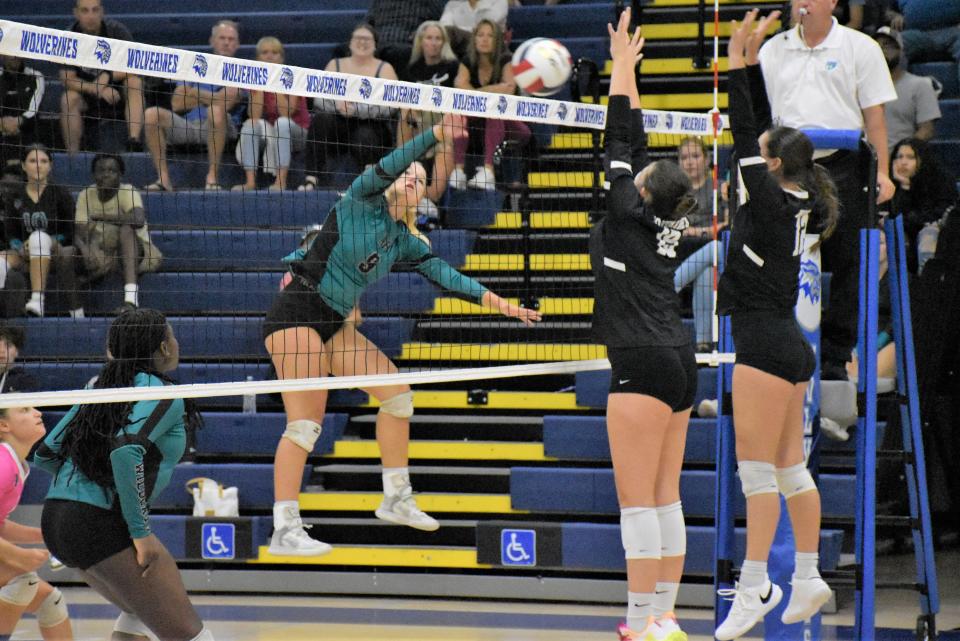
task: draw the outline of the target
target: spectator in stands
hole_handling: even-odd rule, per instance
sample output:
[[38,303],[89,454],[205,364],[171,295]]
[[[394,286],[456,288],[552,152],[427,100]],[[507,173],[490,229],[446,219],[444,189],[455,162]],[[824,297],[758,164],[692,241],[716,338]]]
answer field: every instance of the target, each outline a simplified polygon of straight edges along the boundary
[[[372,164],[388,149],[393,145],[395,134],[392,117],[393,110],[363,103],[324,99],[318,102],[307,137],[305,182],[298,190],[313,190],[317,188],[326,169],[326,158],[337,153],[348,153],[363,167]],[[335,58],[326,65],[326,70],[396,81],[397,77],[392,65],[374,56],[378,40],[377,31],[366,23],[355,26],[349,44],[350,56],[342,58]]]
[[942,60],[952,60],[958,63],[957,72],[960,78],[960,3],[940,0],[897,0],[899,12],[891,10],[888,14],[892,28],[902,31],[904,50],[909,63]]
[[[833,3],[793,0],[791,14],[796,27],[767,41],[760,52],[760,61],[774,121],[783,126],[802,128],[855,129],[863,131],[877,152],[877,201],[881,203],[892,197],[894,189],[889,177],[889,160],[884,104],[897,98],[880,46],[868,36],[840,25],[831,14]],[[822,323],[822,378],[828,379],[846,379],[845,364],[857,339],[859,264],[858,238],[860,229],[874,224],[868,219],[867,194],[863,187],[867,182],[859,152],[842,150],[817,159],[830,173],[839,190],[842,214],[835,233],[821,245],[824,270],[832,272],[830,299]],[[820,226],[819,211],[809,223],[814,229]],[[800,25],[801,4],[807,13]],[[838,67],[845,73],[833,73]]]
[[[418,27],[426,21],[437,20],[442,15],[445,0],[421,0],[414,2],[407,0],[373,0],[365,20],[378,31],[378,47],[376,55],[391,64],[398,73],[405,67],[410,57],[413,38]],[[334,53],[338,56],[345,54],[346,50],[341,53]]]
[[[679,166],[690,179],[698,208],[687,217],[691,225],[684,231],[677,253],[685,259],[675,273],[675,288],[679,291],[694,282],[692,304],[698,352],[709,351],[712,347],[713,285],[713,253],[720,250],[713,239],[713,214],[714,182],[709,162],[709,151],[702,138],[693,136],[682,139],[677,149]],[[718,232],[727,225],[725,204],[722,197],[719,201],[718,222]]]
[[[11,248],[6,235],[5,225],[0,224],[0,317],[7,318],[22,316],[30,293],[30,288],[26,277],[21,269],[14,269],[13,265],[21,264],[19,252]],[[8,200],[12,204],[23,186],[24,178],[19,163],[15,165],[7,165],[0,168],[0,212],[6,212]]]
[[469,48],[472,34],[481,21],[486,20],[495,24],[503,34],[506,30],[506,21],[508,13],[508,0],[448,0],[439,22],[447,28],[453,49],[462,58]]
[[24,329],[17,326],[0,323],[0,393],[28,393],[38,391],[39,387],[37,379],[25,369],[16,365],[16,361],[24,347],[26,338]]
[[880,45],[891,73],[897,95],[897,99],[885,105],[884,113],[887,127],[888,146],[892,149],[896,142],[909,137],[929,142],[935,132],[935,121],[941,117],[937,96],[930,78],[922,77],[907,72],[902,50],[902,41],[900,33],[888,27],[881,27],[874,37]]
[[918,254],[918,235],[925,226],[938,223],[956,205],[958,196],[955,182],[944,172],[935,158],[926,148],[925,143],[917,139],[910,138],[897,142],[892,151],[891,177],[896,187],[894,196],[885,207],[893,215],[902,215],[907,246],[907,264],[909,273],[917,273],[919,269]]
[[[79,152],[84,131],[83,116],[87,115],[108,120],[126,117],[128,136],[127,150],[139,152],[142,148],[140,140],[144,119],[142,80],[139,76],[121,72],[79,67],[67,67],[60,70],[60,78],[65,88],[61,97],[61,128],[65,149],[71,154]],[[120,40],[133,40],[131,33],[122,23],[105,17],[101,0],[77,0],[73,12],[76,21],[70,26],[70,31]]]
[[124,307],[136,307],[140,304],[138,294],[138,274],[154,271],[160,266],[161,254],[151,241],[141,196],[134,186],[121,182],[126,167],[121,157],[113,154],[98,154],[93,159],[91,169],[95,184],[84,189],[78,196],[76,211],[76,245],[80,249],[89,280],[95,281],[121,266],[124,279]]
[[0,56],[0,165],[14,164],[19,165],[22,148],[35,142],[36,118],[44,94],[45,84],[43,74],[25,65],[22,59],[12,56]]
[[[279,93],[252,91],[249,96],[248,120],[244,122],[236,149],[237,159],[244,168],[246,181],[242,184],[235,186],[233,190],[256,189],[256,168],[262,152],[263,156],[262,168],[264,172],[276,176],[270,191],[286,190],[292,154],[293,150],[302,150],[305,144],[310,118],[306,97]],[[257,61],[280,64],[284,62],[284,49],[279,39],[270,36],[259,39],[256,48]]]
[[[471,188],[489,190],[496,189],[494,169],[494,155],[498,147],[507,136],[524,142],[530,138],[530,130],[524,123],[493,118],[471,118],[469,122],[470,134],[469,139],[458,138],[455,143],[455,168],[450,176],[450,185],[456,189]],[[516,83],[512,72],[511,57],[506,47],[501,28],[491,20],[483,19],[475,27],[465,61],[460,64],[455,86],[460,89],[473,90],[511,95],[516,92]],[[483,162],[468,181],[465,171],[466,159],[469,148],[478,146],[482,140]]]
[[[166,155],[168,145],[207,145],[208,169],[204,185],[207,190],[219,190],[219,170],[222,154],[228,140],[234,140],[243,118],[244,107],[241,89],[219,85],[180,81],[175,90],[171,102],[172,111],[158,106],[145,110],[145,141],[158,176],[157,180],[145,188],[149,191],[171,191],[173,186],[169,173]],[[210,45],[217,55],[232,57],[239,47],[239,26],[231,20],[221,20],[214,24],[211,32]]]
[[[445,29],[436,21],[425,21],[417,30],[409,63],[402,74],[400,79],[436,86],[454,87],[460,64],[450,46]],[[430,219],[437,219],[439,214],[436,204],[445,192],[449,176],[453,168],[453,143],[440,144],[423,159],[430,178],[426,194],[420,205],[420,214]],[[440,122],[442,113],[406,109],[401,111],[399,123],[398,145],[402,145],[426,129]]]
[[84,316],[76,285],[76,248],[73,244],[75,208],[74,200],[67,189],[49,182],[54,157],[43,145],[35,144],[25,149],[22,165],[27,180],[6,203],[4,224],[7,239],[13,252],[7,254],[8,265],[15,268],[28,263],[32,293],[24,311],[31,315],[44,316],[45,296],[51,264],[56,272],[67,297],[71,316],[78,319]]

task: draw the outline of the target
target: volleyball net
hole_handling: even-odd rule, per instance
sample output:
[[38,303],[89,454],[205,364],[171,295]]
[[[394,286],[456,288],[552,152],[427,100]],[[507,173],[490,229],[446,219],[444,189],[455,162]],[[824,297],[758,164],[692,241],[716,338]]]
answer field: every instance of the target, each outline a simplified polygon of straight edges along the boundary
[[[544,390],[554,391],[574,372],[608,368],[604,348],[592,342],[593,284],[587,247],[591,223],[604,213],[602,137],[607,112],[588,65],[581,65],[557,100],[394,80],[381,68],[375,77],[287,65],[266,51],[276,43],[262,41],[257,61],[60,31],[0,20],[0,55],[8,58],[7,72],[42,83],[30,132],[3,138],[5,223],[8,259],[7,297],[14,316],[26,308],[34,317],[9,319],[27,332],[21,353],[48,392],[29,397],[32,405],[52,405],[182,396],[223,397],[312,389],[370,388],[399,382],[428,385],[542,375]],[[692,340],[709,350],[716,342],[715,299],[717,235],[726,219],[721,173],[710,167],[723,159],[720,114],[644,110],[651,159],[673,158],[692,176],[702,206],[680,246],[686,260],[675,283],[684,298]],[[164,312],[180,341],[179,385],[150,391],[83,390],[106,358],[106,331],[126,301]],[[319,287],[338,314],[349,318],[350,339],[332,338],[325,347],[327,378],[299,371],[294,380],[277,381],[264,345],[262,321],[283,287],[303,287]],[[542,320],[531,328],[482,305],[477,283],[516,305],[539,310]],[[425,132],[441,123],[445,113],[467,118],[439,141]],[[405,225],[418,241],[397,251],[398,232],[384,233],[388,225]],[[37,204],[23,180],[44,182],[51,198]],[[324,268],[299,269],[297,260],[316,243],[312,255]],[[381,276],[355,300],[350,293],[369,272]],[[355,246],[350,254],[327,253],[337,240]],[[733,355],[700,354],[700,362],[715,364]],[[391,270],[379,265],[380,255],[399,255]],[[355,266],[337,263],[359,251],[364,259]],[[3,395],[0,406],[22,404],[25,398]],[[393,221],[376,210],[393,202]],[[360,271],[350,283],[336,269]],[[471,279],[456,278],[445,264]]]

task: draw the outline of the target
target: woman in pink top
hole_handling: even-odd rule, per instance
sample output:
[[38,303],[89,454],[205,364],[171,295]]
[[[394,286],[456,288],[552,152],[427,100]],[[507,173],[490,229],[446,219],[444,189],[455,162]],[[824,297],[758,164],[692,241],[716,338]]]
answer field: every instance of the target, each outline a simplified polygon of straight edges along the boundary
[[[310,114],[305,97],[252,91],[249,100],[249,119],[243,124],[236,150],[237,159],[244,167],[246,179],[243,184],[234,186],[234,190],[251,190],[256,188],[256,167],[262,151],[263,155],[262,169],[266,173],[275,175],[275,181],[269,190],[274,191],[286,189],[289,169],[293,150],[301,150],[304,146],[310,121]],[[256,49],[256,60],[264,62],[282,64],[284,60],[283,44],[275,37],[267,36],[258,41]]]
[[24,612],[35,613],[44,641],[72,641],[73,635],[64,597],[60,591],[39,578],[35,571],[50,558],[46,550],[35,548],[25,548],[15,544],[43,544],[40,528],[21,525],[6,519],[20,501],[29,470],[25,461],[33,445],[46,434],[39,410],[28,408],[0,409],[0,587],[0,638],[9,638]]

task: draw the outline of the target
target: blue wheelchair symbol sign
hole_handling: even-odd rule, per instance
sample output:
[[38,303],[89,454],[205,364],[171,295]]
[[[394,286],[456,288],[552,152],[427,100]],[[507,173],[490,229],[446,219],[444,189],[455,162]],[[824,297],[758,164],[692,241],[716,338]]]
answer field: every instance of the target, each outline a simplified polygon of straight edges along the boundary
[[501,564],[507,566],[536,566],[536,530],[503,529],[501,533]]
[[201,535],[202,559],[235,559],[235,525],[227,523],[203,523]]

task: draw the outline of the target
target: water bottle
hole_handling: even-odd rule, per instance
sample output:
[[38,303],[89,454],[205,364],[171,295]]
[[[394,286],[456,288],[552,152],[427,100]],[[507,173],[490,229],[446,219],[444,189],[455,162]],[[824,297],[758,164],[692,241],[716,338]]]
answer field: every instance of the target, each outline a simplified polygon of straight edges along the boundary
[[[242,412],[245,414],[254,414],[257,412],[256,401],[256,394],[253,393],[243,394],[242,407]],[[246,381],[251,383],[254,379],[253,376],[247,376]]]
[[937,223],[928,223],[919,232],[917,238],[918,268],[918,273],[922,273],[924,265],[929,259],[933,257],[936,251],[938,238],[940,227]]

